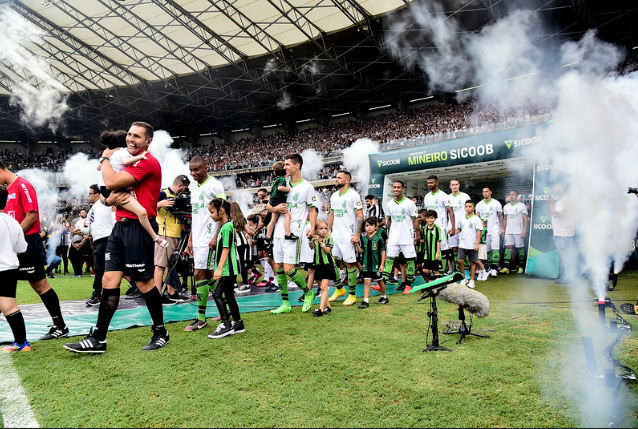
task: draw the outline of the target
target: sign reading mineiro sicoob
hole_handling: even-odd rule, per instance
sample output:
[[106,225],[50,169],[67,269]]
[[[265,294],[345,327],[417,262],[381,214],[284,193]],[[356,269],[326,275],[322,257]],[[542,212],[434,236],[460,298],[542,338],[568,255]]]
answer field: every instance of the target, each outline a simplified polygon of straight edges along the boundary
[[[548,198],[547,193],[549,181],[547,164],[552,165],[546,160],[537,162],[534,158],[533,146],[542,140],[544,124],[533,126],[515,128],[403,149],[369,154],[371,176],[368,193],[383,199],[385,176],[389,174],[403,173],[408,176],[422,170],[438,170],[445,172],[472,167],[472,164],[490,162],[501,163],[505,160],[513,158],[531,157],[535,162],[534,173],[534,198],[531,205],[537,200]],[[556,278],[558,257],[553,243],[551,227],[543,225],[551,225],[547,204],[539,204],[537,209],[533,210],[529,235],[530,244],[528,254],[527,273]],[[540,172],[535,170],[540,166]]]

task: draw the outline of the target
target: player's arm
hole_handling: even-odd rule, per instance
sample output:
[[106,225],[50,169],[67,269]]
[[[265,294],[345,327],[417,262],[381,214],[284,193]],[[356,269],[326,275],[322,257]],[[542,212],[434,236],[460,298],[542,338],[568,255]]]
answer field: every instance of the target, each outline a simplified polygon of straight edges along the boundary
[[436,249],[435,260],[439,260],[441,256],[441,242],[439,239],[436,243]]
[[478,252],[479,248],[482,232],[481,234],[482,230],[477,228],[477,232],[475,244],[474,250]]
[[105,184],[108,190],[116,190],[134,185],[138,181],[135,177],[125,170],[121,171],[117,173],[112,168],[108,159],[103,159],[102,164],[102,172]]
[[356,224],[355,234],[354,235],[351,239],[351,243],[354,244],[360,243],[359,242],[361,238],[361,233],[363,226],[364,219],[363,210],[359,209],[355,211],[357,217]]
[[286,203],[282,203],[274,207],[269,204],[271,203],[268,203],[267,207],[268,211],[275,213],[283,214],[288,212],[288,207]]
[[24,234],[34,225],[38,218],[38,213],[35,211],[31,211],[29,212],[28,212],[23,220],[20,224]]
[[382,271],[385,266],[386,257],[386,253],[385,249],[382,249],[381,251],[380,265],[379,267]]
[[229,247],[224,247],[221,253],[221,255],[217,268],[214,273],[213,279],[215,280],[219,280],[221,278],[222,274],[223,268],[227,260],[229,255],[230,249]]
[[507,216],[503,216],[501,213],[501,224],[500,235],[504,235],[505,233],[507,222]]
[[454,226],[456,225],[455,220],[455,216],[452,207],[446,207],[447,215],[448,213],[448,218],[451,223],[451,227],[449,231],[449,235],[452,236],[456,233]]
[[307,237],[310,238],[314,236],[316,224],[318,213],[318,209],[317,209],[313,206],[311,206],[309,214],[310,227],[307,233]]
[[390,216],[389,216],[385,219],[387,219],[387,230],[388,234],[389,234],[391,227],[392,221]]

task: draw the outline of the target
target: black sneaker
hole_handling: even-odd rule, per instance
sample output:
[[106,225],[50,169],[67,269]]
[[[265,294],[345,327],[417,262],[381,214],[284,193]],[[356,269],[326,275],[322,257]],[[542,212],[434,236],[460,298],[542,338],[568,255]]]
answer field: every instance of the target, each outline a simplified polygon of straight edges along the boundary
[[188,300],[188,298],[183,297],[180,293],[176,292],[174,294],[170,295],[168,295],[168,298],[172,301],[176,303],[180,303],[187,302]]
[[324,315],[324,312],[319,308],[315,309],[311,312],[311,313],[316,316],[319,317]]
[[91,328],[89,333],[84,340],[77,343],[69,343],[62,345],[65,349],[75,353],[100,354],[105,353],[107,345],[107,341],[98,341],[94,336],[95,328]]
[[231,323],[232,330],[231,335],[232,335],[245,332],[245,328],[244,325],[243,320],[239,320],[239,321]]
[[162,295],[162,305],[175,305],[176,303],[176,302],[170,299],[168,295]]
[[89,306],[95,306],[100,304],[100,298],[98,297],[93,297],[85,302]]
[[142,348],[142,350],[147,351],[156,350],[161,348],[165,346],[169,341],[169,335],[165,327],[163,326],[159,328],[152,327],[153,332],[153,336],[149,343]]
[[267,292],[277,292],[279,291],[279,287],[273,283],[272,284],[264,290]]
[[286,235],[285,234],[285,239],[288,240],[297,240],[300,238],[294,234],[290,233],[292,234]]
[[[132,292],[130,289],[128,290],[125,299],[134,299],[142,297],[142,295],[138,288],[136,286]],[[130,295],[129,293],[130,291]]]
[[358,307],[358,309],[364,309],[369,307],[369,303],[365,301],[363,301]]
[[213,333],[208,335],[208,338],[215,339],[222,338],[226,336],[234,334],[232,324],[228,321],[219,324],[217,328]]
[[60,328],[54,325],[49,325],[50,329],[48,333],[40,338],[38,339],[42,341],[49,340],[50,340],[68,337],[69,335],[69,330],[67,326]]
[[396,291],[404,291],[406,287],[406,284],[402,283],[400,284],[402,285],[397,286]]
[[380,304],[383,305],[389,303],[389,299],[386,297],[381,297],[377,302],[376,304]]
[[325,308],[323,312],[324,315],[330,314],[332,311],[331,307],[329,306]]

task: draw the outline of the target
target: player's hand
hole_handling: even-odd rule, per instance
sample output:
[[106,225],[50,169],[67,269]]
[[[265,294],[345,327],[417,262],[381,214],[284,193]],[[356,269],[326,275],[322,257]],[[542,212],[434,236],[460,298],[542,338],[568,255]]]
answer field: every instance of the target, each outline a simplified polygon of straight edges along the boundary
[[214,249],[216,248],[217,240],[218,239],[214,238],[209,242],[209,245],[208,243],[209,248]]
[[130,200],[131,196],[128,192],[112,192],[110,196],[109,197],[107,202],[111,205],[121,206],[125,204]]
[[526,234],[525,232],[521,232],[520,236],[523,240],[525,238]]
[[220,266],[214,273],[213,278],[215,280],[219,280],[221,277],[222,275],[222,271]]
[[272,208],[271,212],[276,213],[283,214],[288,213],[288,206],[286,203],[282,203]]
[[479,249],[479,245],[477,244],[474,249],[476,251],[480,250]]
[[175,201],[174,199],[164,199],[158,203],[158,207],[171,207],[174,205]]
[[310,228],[307,233],[306,235],[308,239],[310,239],[314,237],[316,237],[314,228]]
[[187,249],[186,250],[188,255],[190,256],[194,256],[193,247],[192,241],[189,241],[187,245]]
[[360,233],[356,233],[351,239],[351,244],[356,245],[358,245],[360,241],[361,237]]
[[456,230],[455,229],[451,229],[448,233],[449,236],[451,237],[455,235],[456,234]]

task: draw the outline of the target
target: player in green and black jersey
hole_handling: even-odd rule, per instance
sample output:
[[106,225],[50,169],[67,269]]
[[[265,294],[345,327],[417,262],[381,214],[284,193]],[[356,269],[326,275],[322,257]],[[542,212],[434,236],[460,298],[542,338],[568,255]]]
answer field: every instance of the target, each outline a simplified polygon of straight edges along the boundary
[[387,304],[389,301],[386,294],[386,287],[381,275],[380,270],[384,267],[386,255],[385,252],[385,241],[381,235],[377,232],[378,220],[374,217],[370,217],[364,221],[365,234],[361,237],[360,241],[357,245],[357,250],[363,257],[362,262],[363,270],[362,272],[364,280],[364,301],[357,307],[363,309],[369,307],[369,295],[371,287],[371,283],[373,280],[377,282],[381,296],[377,304]]
[[[211,216],[215,222],[221,222],[217,237],[215,267],[213,278],[216,282],[213,292],[213,296],[221,318],[221,323],[209,337],[214,339],[245,332],[244,326],[234,294],[234,286],[237,276],[240,272],[240,267],[236,245],[236,234],[230,214],[230,202],[215,197],[208,206]],[[231,325],[228,308],[233,319]]]
[[434,210],[421,209],[418,213],[418,219],[419,225],[422,231],[421,238],[418,248],[417,260],[423,277],[426,283],[431,279],[437,278],[440,274],[442,268],[441,245],[443,230],[436,222],[437,212]]

